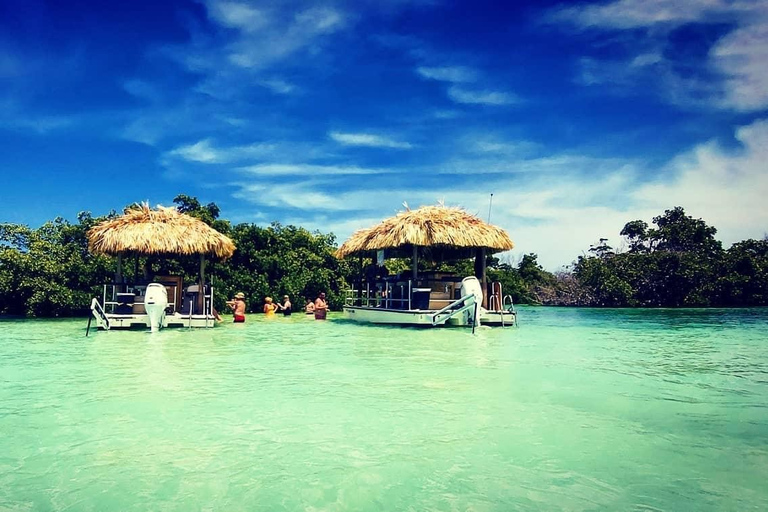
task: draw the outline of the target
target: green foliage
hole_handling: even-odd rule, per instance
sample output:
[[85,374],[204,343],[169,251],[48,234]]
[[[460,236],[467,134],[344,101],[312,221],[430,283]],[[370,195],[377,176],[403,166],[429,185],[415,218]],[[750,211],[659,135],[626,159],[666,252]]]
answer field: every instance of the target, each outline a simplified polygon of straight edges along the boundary
[[720,303],[741,306],[768,305],[768,239],[758,241],[750,239],[735,244],[727,251],[723,260],[723,272],[717,283],[716,288],[720,295]]
[[197,198],[188,196],[184,194],[180,194],[175,197],[173,201],[177,206],[178,211],[197,218],[201,220],[221,233],[225,234],[229,233],[230,225],[229,221],[219,220],[220,208],[214,203],[209,203],[203,207]]
[[34,230],[22,225],[12,224],[0,224],[0,313],[15,315],[40,316],[63,316],[85,313],[91,297],[98,293],[99,286],[114,270],[112,259],[104,256],[93,255],[88,252],[86,234],[88,229],[101,219],[93,219],[89,213],[80,213],[77,225],[58,218]]
[[582,287],[588,291],[586,305],[613,306],[658,306],[662,307],[740,305],[768,305],[768,241],[747,240],[733,245],[728,251],[724,251],[720,242],[713,238],[717,231],[702,220],[689,217],[680,206],[652,219],[657,228],[649,228],[647,224],[638,220],[627,223],[620,233],[628,239],[629,252],[617,255],[605,250],[591,251],[593,255],[579,258],[574,267],[574,275]]
[[297,307],[308,300],[313,300],[321,292],[325,292],[331,309],[338,309],[342,306],[348,278],[356,271],[348,261],[337,259],[334,255],[336,247],[334,234],[313,233],[303,228],[273,223],[270,227],[264,228],[251,224],[240,224],[235,226],[229,234],[238,248],[230,261],[215,266],[215,275],[221,279],[223,291],[227,297],[240,291],[246,294],[250,311],[260,311],[265,297],[270,296],[277,299],[287,294]]
[[537,302],[527,284],[521,276],[518,270],[508,263],[495,263],[487,268],[487,277],[492,282],[499,282],[502,287],[503,296],[510,295],[515,304]]
[[612,307],[626,305],[633,305],[632,288],[618,270],[616,265],[612,264],[615,258],[608,260],[594,256],[592,257],[580,257],[576,265],[576,274],[582,286],[590,290],[592,305]]

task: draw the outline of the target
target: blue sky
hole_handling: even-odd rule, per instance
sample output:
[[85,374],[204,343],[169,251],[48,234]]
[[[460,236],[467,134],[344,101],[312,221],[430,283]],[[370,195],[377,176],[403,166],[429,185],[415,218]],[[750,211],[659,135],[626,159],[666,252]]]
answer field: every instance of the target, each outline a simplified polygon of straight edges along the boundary
[[619,247],[619,232],[627,221],[650,218],[678,205],[717,228],[725,245],[746,238],[762,238],[768,230],[768,5],[760,1],[690,0],[637,0],[521,3],[450,1],[199,1],[127,2],[2,0],[0,10],[0,221],[37,225],[58,216],[74,220],[79,210],[101,215],[136,201],[167,205],[181,192],[220,205],[223,217],[239,222],[295,224],[337,234],[340,243],[357,228],[369,226],[403,208],[443,202],[488,217],[492,192],[491,222],[506,228],[517,245],[509,259],[534,251],[545,268],[555,270],[573,260],[603,236]]

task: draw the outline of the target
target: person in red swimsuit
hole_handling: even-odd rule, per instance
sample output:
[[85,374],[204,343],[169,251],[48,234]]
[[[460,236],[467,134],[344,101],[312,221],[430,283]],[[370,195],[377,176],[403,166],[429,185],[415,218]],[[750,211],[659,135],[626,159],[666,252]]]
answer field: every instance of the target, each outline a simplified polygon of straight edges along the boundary
[[245,322],[245,318],[246,304],[244,300],[245,296],[242,292],[236,294],[233,300],[226,302],[232,310],[234,314],[234,323],[241,323]]

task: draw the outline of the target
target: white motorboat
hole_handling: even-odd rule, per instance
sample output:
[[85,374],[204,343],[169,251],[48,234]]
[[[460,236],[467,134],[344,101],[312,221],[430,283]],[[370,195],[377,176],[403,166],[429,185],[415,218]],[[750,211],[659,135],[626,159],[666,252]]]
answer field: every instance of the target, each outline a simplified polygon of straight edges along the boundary
[[[514,245],[505,230],[489,224],[462,209],[443,206],[427,206],[412,210],[404,203],[406,210],[371,227],[356,231],[336,252],[337,257],[358,256],[362,268],[363,258],[371,258],[371,264],[361,271],[357,287],[348,291],[343,309],[345,317],[355,321],[382,324],[437,326],[447,325],[476,326],[481,324],[506,326],[517,324],[517,314],[510,300],[503,297],[500,284],[493,283],[488,297],[484,296],[486,277],[486,259],[488,254],[512,249]],[[460,278],[435,271],[419,271],[419,249],[428,254],[430,261],[467,259],[474,256],[474,276]],[[384,264],[385,252],[394,257],[410,259],[410,277],[390,276]]]
[[[206,254],[225,260],[235,252],[235,246],[231,239],[218,232],[198,219],[180,212],[176,209],[159,207],[155,210],[149,208],[147,203],[126,208],[123,216],[107,219],[88,231],[89,248],[90,252],[117,256],[114,282],[104,285],[101,300],[93,298],[86,336],[94,318],[99,329],[127,329],[135,327],[149,328],[153,331],[168,327],[213,327],[218,316],[213,307],[213,286],[205,283],[205,270]],[[188,256],[199,255],[199,277],[195,284],[184,288],[182,276],[156,276],[150,281],[151,265],[145,260],[145,280],[139,279],[139,256],[156,257],[161,255]],[[137,260],[132,282],[123,276],[123,258],[124,254],[133,254]]]
[[[367,283],[364,290],[349,290],[343,308],[344,318],[363,323],[438,327],[436,326],[512,326],[517,324],[517,315],[510,298],[506,309],[490,310],[483,307],[483,291],[479,280],[473,275],[460,280],[449,276],[442,276],[437,279],[431,278],[423,278],[416,281],[417,288],[412,280],[402,281],[396,278],[378,283]],[[492,295],[490,304],[500,303]]]
[[148,328],[155,332],[161,328],[184,327],[214,327],[216,318],[212,307],[213,295],[213,286],[206,286],[204,294],[200,298],[199,285],[191,285],[181,290],[181,277],[159,276],[165,278],[148,284],[135,284],[125,283],[104,285],[102,300],[93,297],[90,308],[97,327],[102,330]]

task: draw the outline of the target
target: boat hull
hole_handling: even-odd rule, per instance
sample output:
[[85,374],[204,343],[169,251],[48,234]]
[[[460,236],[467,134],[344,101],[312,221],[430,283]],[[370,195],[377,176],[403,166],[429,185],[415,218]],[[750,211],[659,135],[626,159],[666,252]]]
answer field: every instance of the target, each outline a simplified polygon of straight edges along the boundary
[[460,314],[447,319],[438,317],[437,321],[434,320],[437,310],[398,310],[382,308],[365,307],[357,306],[343,306],[344,318],[361,323],[420,326],[434,327],[444,325],[467,326],[471,326],[471,316]]
[[[343,306],[344,318],[361,323],[435,327],[444,325],[449,326],[472,326],[472,313],[471,309],[448,318],[441,318],[436,310],[400,310],[355,306]],[[479,325],[494,327],[516,326],[516,313],[512,311],[491,311],[481,310],[479,317]],[[437,314],[437,321],[433,320]]]
[[[148,328],[152,330],[153,324],[151,317],[146,314],[113,314],[107,313],[103,316],[107,319],[108,325],[100,316],[94,313],[94,317],[97,325],[100,330],[126,329]],[[182,327],[205,328],[214,327],[216,322],[213,316],[209,315],[182,315],[178,313],[170,315],[164,315],[158,327],[167,328]]]
[[481,325],[496,327],[516,326],[517,322],[516,313],[512,311],[483,311],[480,315],[480,321]]

